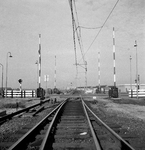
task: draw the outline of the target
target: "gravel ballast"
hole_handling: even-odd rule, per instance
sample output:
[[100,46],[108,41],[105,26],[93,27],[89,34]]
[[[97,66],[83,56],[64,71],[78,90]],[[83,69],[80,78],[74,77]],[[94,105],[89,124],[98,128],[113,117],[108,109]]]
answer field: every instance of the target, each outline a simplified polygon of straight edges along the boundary
[[[137,150],[144,150],[145,148],[145,120],[145,100],[143,99],[139,100],[133,99],[114,99],[102,98],[98,96],[97,95],[95,100],[91,98],[85,98],[88,102],[91,108],[102,120],[108,124],[108,125],[113,123],[115,125],[120,126],[120,128],[118,133],[120,136],[127,137],[133,137],[126,140]],[[46,115],[46,112],[43,112],[37,119],[29,116],[18,118],[12,119],[0,126],[0,146],[2,142],[13,142],[17,140],[14,135],[24,127],[28,126],[32,121],[34,125]]]
[[98,98],[94,101],[92,101],[90,105],[94,112],[105,122],[109,125],[110,124],[112,124],[120,126],[120,130],[118,134],[126,140],[137,150],[144,150],[145,148],[145,104],[145,100],[143,99],[139,100],[133,99],[104,99]]

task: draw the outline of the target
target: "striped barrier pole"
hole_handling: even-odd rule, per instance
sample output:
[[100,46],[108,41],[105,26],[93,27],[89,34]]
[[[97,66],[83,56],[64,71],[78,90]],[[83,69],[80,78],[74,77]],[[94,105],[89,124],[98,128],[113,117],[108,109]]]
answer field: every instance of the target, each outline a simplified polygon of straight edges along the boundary
[[100,52],[98,52],[98,79],[99,91],[100,93]]
[[115,61],[115,35],[114,26],[113,29],[113,61],[114,75],[114,87],[116,87],[116,74]]
[[55,79],[54,84],[54,88],[56,88],[56,55],[55,57],[55,68],[54,79]]
[[132,97],[132,66],[131,62],[132,58],[130,54],[130,83],[131,95],[131,99]]
[[41,34],[39,34],[39,51],[38,49],[39,57],[39,66],[38,64],[39,68],[39,76],[38,80],[39,88],[41,88]]

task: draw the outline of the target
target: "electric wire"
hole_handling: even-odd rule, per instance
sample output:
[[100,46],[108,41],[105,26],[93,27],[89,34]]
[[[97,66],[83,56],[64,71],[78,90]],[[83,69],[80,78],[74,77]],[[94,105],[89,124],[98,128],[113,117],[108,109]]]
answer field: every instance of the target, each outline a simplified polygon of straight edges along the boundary
[[[81,30],[79,26],[79,23],[77,11],[76,6],[74,1],[74,6],[75,10],[77,23],[76,27],[76,31],[79,44],[82,56],[83,61],[85,64],[84,52],[83,48],[83,44],[81,34]],[[78,32],[79,29],[79,34]],[[78,29],[78,30],[77,31],[77,29]]]
[[90,27],[78,26],[78,27],[86,29],[98,29],[102,28],[102,26],[100,27]]
[[117,0],[117,1],[111,11],[106,19],[100,29],[97,34],[88,48],[85,53],[85,56],[86,54],[90,49],[93,44],[100,33],[108,20],[114,10],[117,5],[119,1],[120,0]]
[[[99,35],[106,23],[114,10],[117,5],[119,1],[120,0],[117,0],[117,1],[109,14],[104,22],[102,26],[94,28],[87,27],[81,26],[79,26],[79,24],[77,12],[76,8],[75,1],[74,1],[74,5],[76,16],[77,23],[76,23],[73,11],[73,4],[72,2],[73,0],[68,0],[70,6],[72,18],[73,34],[74,45],[75,57],[76,73],[76,79],[78,74],[77,61],[77,56],[76,47],[75,36],[75,32],[76,32],[80,48],[82,55],[83,63],[84,61],[86,71],[87,71],[86,64],[87,66],[85,59],[84,59],[86,54],[90,49],[93,44]],[[81,28],[88,29],[100,29],[95,37],[88,48],[84,54],[82,47],[83,48],[82,40],[81,35]],[[79,28],[79,32],[78,34],[78,30]]]

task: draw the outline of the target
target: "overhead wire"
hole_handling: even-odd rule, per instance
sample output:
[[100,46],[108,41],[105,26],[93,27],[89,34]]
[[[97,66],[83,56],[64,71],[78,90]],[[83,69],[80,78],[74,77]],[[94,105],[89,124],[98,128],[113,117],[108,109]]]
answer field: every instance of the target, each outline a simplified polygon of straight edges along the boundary
[[[74,6],[76,15],[77,25],[75,23],[76,27],[76,32],[79,44],[81,53],[82,55],[83,62],[85,62],[84,54],[83,45],[81,34],[81,30],[79,26],[79,23],[77,11],[75,3],[75,0],[74,2]],[[79,29],[79,34],[78,32]]]
[[78,27],[86,29],[97,29],[102,28],[102,26],[100,27],[90,27],[78,26]]
[[[76,79],[77,77],[78,71],[77,64],[78,66],[77,62],[77,58],[76,47],[75,36],[75,32],[76,32],[78,40],[80,47],[81,52],[82,54],[82,58],[85,65],[85,69],[87,72],[87,68],[86,66],[87,64],[84,58],[85,58],[86,53],[88,52],[95,41],[99,35],[106,23],[114,10],[117,5],[119,1],[120,0],[117,0],[117,1],[109,14],[104,22],[102,26],[94,28],[89,27],[79,26],[79,24],[77,12],[75,3],[74,1],[74,6],[76,14],[77,24],[76,23],[73,11],[73,5],[72,1],[74,0],[68,0],[69,2],[70,7],[72,16],[72,20],[73,32],[74,48],[75,54],[75,62],[77,74],[76,72]],[[88,29],[100,29],[97,34],[93,40],[85,53],[83,51],[82,47],[83,46],[82,42],[81,33],[81,28]],[[78,30],[79,28],[79,32],[78,34]],[[87,86],[87,81],[86,84]],[[82,45],[81,47],[81,43]]]
[[117,5],[119,1],[120,0],[117,0],[117,1],[109,14],[103,24],[100,28],[100,29],[95,37],[86,51],[84,55],[86,55],[86,54],[90,49],[93,44],[100,33],[108,20],[114,10]]

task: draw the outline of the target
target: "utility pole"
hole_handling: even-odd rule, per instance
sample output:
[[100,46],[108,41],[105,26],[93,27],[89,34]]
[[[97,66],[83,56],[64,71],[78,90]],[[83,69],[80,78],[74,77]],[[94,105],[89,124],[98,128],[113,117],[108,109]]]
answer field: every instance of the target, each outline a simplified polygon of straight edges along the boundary
[[6,84],[5,89],[6,91],[5,98],[7,98],[7,88],[8,76],[8,57],[12,58],[11,52],[9,52],[7,53],[6,64]]
[[137,100],[138,98],[138,61],[137,48],[137,42],[136,40],[134,46],[136,49],[136,84],[137,96]]
[[[72,20],[73,34],[74,49],[75,53],[75,58],[76,74],[76,87],[77,87],[78,71],[78,66],[80,66],[84,68],[85,70],[85,81],[84,90],[87,86],[87,62],[85,60],[83,50],[83,46],[81,38],[81,29],[80,29],[77,15],[77,13],[76,9],[73,9],[73,5],[75,8],[75,3],[74,1],[70,0],[69,1],[69,3],[71,11]],[[79,44],[82,56],[83,62],[82,64],[78,63],[77,61],[77,57],[76,44],[76,40],[75,33],[78,39]],[[77,18],[76,20],[75,20],[74,11],[76,11],[76,16]],[[79,32],[78,34],[78,30],[79,28]],[[74,6],[73,3],[73,1],[74,2]],[[77,20],[77,24],[76,21]]]
[[130,83],[131,95],[131,99],[132,97],[132,67],[131,62],[132,58],[130,54]]
[[75,52],[75,58],[76,72],[76,88],[77,86],[78,72],[77,59],[76,47],[75,36],[76,29],[75,28],[75,21],[74,17],[73,10],[72,0],[69,0],[70,7],[71,11],[72,20],[73,34],[74,50]]
[[85,61],[85,86],[87,89],[87,61]]

